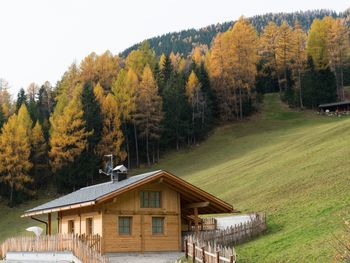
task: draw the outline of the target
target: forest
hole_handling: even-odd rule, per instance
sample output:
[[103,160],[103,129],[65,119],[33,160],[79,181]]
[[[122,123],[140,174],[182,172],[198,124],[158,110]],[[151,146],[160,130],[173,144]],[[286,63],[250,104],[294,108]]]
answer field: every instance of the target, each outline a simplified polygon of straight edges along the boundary
[[188,54],[172,51],[158,55],[147,40],[125,55],[115,55],[108,51],[102,54],[90,53],[79,64],[73,63],[55,85],[46,82],[41,85],[31,83],[26,90],[21,89],[15,99],[11,97],[8,83],[3,78],[0,82],[0,195],[7,198],[10,207],[34,196],[42,189],[53,189],[60,194],[107,179],[97,175],[106,160],[105,155],[113,154],[119,164],[124,163],[129,169],[156,164],[166,151],[195,147],[208,136],[214,127],[222,123],[240,121],[259,110],[259,104],[264,93],[277,92],[290,107],[298,109],[315,109],[321,103],[345,100],[344,86],[349,85],[349,30],[346,18],[335,15],[312,19],[309,29],[297,19],[280,21],[276,23],[272,20],[264,22],[263,26],[252,23],[252,19],[241,18],[222,32],[218,32],[210,43],[194,45]]

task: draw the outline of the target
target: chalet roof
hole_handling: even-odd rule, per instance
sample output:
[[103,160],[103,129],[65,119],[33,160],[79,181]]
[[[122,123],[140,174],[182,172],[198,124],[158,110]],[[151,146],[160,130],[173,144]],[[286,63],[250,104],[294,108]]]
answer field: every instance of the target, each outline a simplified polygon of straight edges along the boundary
[[82,188],[76,191],[36,207],[26,211],[22,217],[27,217],[35,215],[44,214],[65,210],[68,210],[93,205],[104,202],[113,198],[118,195],[147,183],[157,180],[162,183],[167,185],[180,193],[183,198],[193,203],[203,202],[204,207],[199,210],[204,213],[224,213],[233,212],[234,210],[232,206],[224,201],[193,185],[178,177],[166,171],[160,170],[146,173],[133,176],[121,181],[112,181],[100,184]]
[[160,170],[157,171],[155,171],[132,176],[124,180],[118,182],[116,181],[112,181],[82,188],[78,190],[66,195],[46,203],[26,211],[24,213],[31,213],[37,211],[51,209],[71,205],[95,201],[99,198],[104,196],[110,193],[126,187],[146,178],[148,178],[160,172]]
[[320,108],[331,107],[335,106],[350,105],[350,101],[343,101],[341,102],[337,102],[324,104],[320,104],[319,107]]

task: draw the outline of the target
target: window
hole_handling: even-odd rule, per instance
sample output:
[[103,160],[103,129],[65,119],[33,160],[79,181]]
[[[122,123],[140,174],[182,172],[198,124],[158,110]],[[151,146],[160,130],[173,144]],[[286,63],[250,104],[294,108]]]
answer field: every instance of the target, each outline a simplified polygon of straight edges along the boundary
[[133,217],[125,217],[123,216],[118,218],[119,228],[119,234],[124,235],[129,235],[131,234],[132,218]]
[[164,218],[162,217],[152,217],[152,234],[156,234],[155,235],[159,234],[163,234],[164,232]]
[[86,234],[89,235],[93,235],[93,218],[86,218]]
[[141,208],[159,208],[161,207],[161,203],[160,201],[161,197],[161,193],[158,191],[142,191],[140,194],[140,200]]
[[68,223],[68,233],[73,234],[74,234],[74,220],[69,220]]

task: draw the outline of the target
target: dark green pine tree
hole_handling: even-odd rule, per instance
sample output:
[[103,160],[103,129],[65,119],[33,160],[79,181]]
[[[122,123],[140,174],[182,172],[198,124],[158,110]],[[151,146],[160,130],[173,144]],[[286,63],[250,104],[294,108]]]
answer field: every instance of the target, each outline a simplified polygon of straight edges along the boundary
[[27,106],[27,96],[24,89],[22,88],[21,88],[17,95],[16,108],[16,113],[18,113],[18,111],[22,104],[25,103]]
[[36,99],[30,98],[28,102],[28,111],[33,122],[34,123],[38,120],[39,114],[38,108],[37,105],[37,101],[34,100]]
[[187,136],[187,132],[189,128],[191,120],[191,109],[185,94],[185,79],[183,74],[173,73],[167,83],[163,92],[163,104],[164,118],[163,120],[164,130],[161,143],[164,148],[169,148],[169,145],[175,146],[177,150],[179,149],[182,144],[185,144]]
[[337,99],[336,81],[334,75],[329,68],[318,70],[315,68],[314,63],[311,57],[308,57],[307,66],[306,70],[302,77],[303,99],[304,106],[314,109],[318,107],[319,104],[326,103],[335,102]]
[[163,63],[162,68],[160,71],[160,79],[161,85],[159,91],[160,94],[162,94],[163,90],[167,84],[168,80],[169,81],[173,71],[173,68],[169,56],[166,56],[166,57]]
[[0,109],[0,129],[1,129],[6,121],[6,119],[1,109],[1,106]]

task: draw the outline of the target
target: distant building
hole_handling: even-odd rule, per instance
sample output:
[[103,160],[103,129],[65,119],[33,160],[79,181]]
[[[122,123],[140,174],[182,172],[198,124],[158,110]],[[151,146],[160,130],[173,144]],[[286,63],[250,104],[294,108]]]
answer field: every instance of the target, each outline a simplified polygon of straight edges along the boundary
[[83,188],[42,205],[26,211],[22,217],[33,217],[48,214],[48,234],[51,234],[51,213],[57,213],[58,227],[58,233],[68,233],[92,235],[98,233],[101,237],[101,252],[136,252],[159,251],[180,251],[182,247],[182,234],[191,229],[199,231],[200,220],[198,214],[230,213],[234,211],[231,205],[172,174],[166,171],[160,170],[129,177],[125,176],[112,178],[109,182]]
[[321,104],[318,106],[319,110],[319,111],[324,112],[341,112],[350,111],[350,101],[344,101],[342,102],[337,102],[333,103]]

